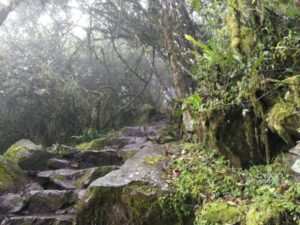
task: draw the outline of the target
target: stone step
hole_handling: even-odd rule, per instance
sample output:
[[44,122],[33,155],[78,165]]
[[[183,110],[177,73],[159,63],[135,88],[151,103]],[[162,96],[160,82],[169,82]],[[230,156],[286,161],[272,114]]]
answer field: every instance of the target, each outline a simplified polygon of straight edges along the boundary
[[98,167],[112,165],[120,165],[123,163],[122,159],[118,154],[118,152],[114,150],[104,150],[100,151],[94,150],[83,150],[85,151],[81,151],[74,156],[72,163],[77,165],[79,168],[83,168]]
[[41,215],[21,216],[14,216],[6,218],[1,222],[1,225],[49,225],[72,225],[74,220],[74,215],[72,214],[69,214],[65,215]]
[[51,158],[53,159],[49,159],[47,163],[48,164],[48,168],[51,169],[63,169],[67,168],[71,166],[71,162],[70,160],[55,158]]
[[34,214],[40,214],[53,213],[67,209],[74,206],[78,199],[78,194],[72,191],[66,190],[39,190],[35,191],[30,191],[26,196],[26,203],[25,211],[22,211],[21,214],[27,214],[25,215]]
[[6,215],[8,214],[20,212],[24,207],[25,206],[24,199],[20,194],[7,194],[0,196],[0,215]]
[[150,136],[156,135],[157,131],[158,133],[159,128],[153,126],[149,126],[147,127],[126,127],[121,130],[120,136],[129,137],[140,137],[146,138]]
[[43,185],[45,189],[53,189],[70,190],[81,189],[87,187],[90,183],[96,179],[105,175],[110,172],[119,168],[118,166],[103,166],[101,167],[95,167],[87,169],[76,170],[72,169],[64,169],[44,171],[37,173],[37,177]]

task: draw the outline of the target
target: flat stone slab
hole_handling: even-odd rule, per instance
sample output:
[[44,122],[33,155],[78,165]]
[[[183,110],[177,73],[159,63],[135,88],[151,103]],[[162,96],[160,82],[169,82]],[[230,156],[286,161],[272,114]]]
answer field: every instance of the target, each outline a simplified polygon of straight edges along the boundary
[[1,225],[71,225],[73,224],[74,216],[75,215],[56,215],[46,216],[40,215],[36,215],[34,216],[19,216],[11,217],[7,218],[2,221]]
[[115,170],[119,168],[118,166],[104,166],[102,167],[97,167],[86,169],[79,170],[69,169],[61,169],[57,170],[43,171],[38,173],[37,176],[44,184],[44,186],[49,187],[53,186],[64,190],[73,190],[82,188],[87,186],[94,180],[100,177],[105,175],[113,170]]
[[0,214],[5,215],[9,214],[10,213],[16,213],[21,211],[25,205],[24,200],[21,195],[17,194],[5,194],[7,195],[0,196]]
[[164,151],[162,146],[156,145],[148,146],[144,148],[139,152],[135,154],[132,158],[128,159],[125,163],[119,170],[113,171],[109,173],[105,176],[98,179],[91,183],[90,188],[103,187],[122,187],[127,185],[133,182],[140,182],[158,185],[161,186],[164,184],[161,178],[162,169],[164,164]]
[[48,168],[53,169],[60,169],[69,168],[67,167],[71,166],[71,162],[69,160],[54,158],[50,159],[49,159],[47,163],[48,167]]

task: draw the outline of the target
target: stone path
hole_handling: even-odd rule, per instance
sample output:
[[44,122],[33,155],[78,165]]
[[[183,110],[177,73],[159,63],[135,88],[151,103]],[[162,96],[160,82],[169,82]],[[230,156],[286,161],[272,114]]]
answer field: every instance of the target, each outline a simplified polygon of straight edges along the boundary
[[147,126],[139,127],[126,127],[114,138],[125,139],[129,140],[122,146],[108,145],[101,149],[89,150],[81,150],[64,145],[65,151],[59,154],[57,153],[51,154],[46,163],[47,165],[45,170],[31,170],[27,163],[25,172],[30,182],[23,190],[16,193],[6,193],[0,197],[0,225],[69,225],[73,224],[76,213],[76,203],[83,198],[85,191],[93,181],[111,172],[120,168],[126,160],[146,146],[151,146],[157,134],[164,126],[164,121],[157,121]]

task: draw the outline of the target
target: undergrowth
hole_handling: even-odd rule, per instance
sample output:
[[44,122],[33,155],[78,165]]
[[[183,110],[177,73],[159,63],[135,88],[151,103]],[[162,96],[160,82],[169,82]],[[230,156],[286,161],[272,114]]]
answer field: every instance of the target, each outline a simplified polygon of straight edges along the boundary
[[112,135],[115,131],[113,130],[108,132],[100,131],[99,131],[95,129],[90,128],[82,132],[83,133],[77,136],[72,136],[72,137],[76,142],[76,144],[79,144],[91,141],[95,139],[97,139]]
[[[254,224],[259,220],[281,220],[283,215],[288,223],[273,223],[276,224],[300,224],[300,185],[294,182],[289,179],[289,174],[281,165],[276,163],[268,165],[254,166],[246,170],[239,169],[231,167],[228,161],[223,158],[218,156],[214,150],[208,149],[203,144],[194,144],[186,143],[181,146],[183,150],[177,155],[173,157],[170,168],[167,174],[166,182],[166,186],[174,191],[166,196],[161,197],[161,204],[171,212],[175,214],[182,220],[180,224],[184,224],[183,217],[194,217],[196,213],[195,225],[205,224],[209,225],[216,224]],[[233,221],[232,218],[225,219],[224,214],[228,214],[232,213]],[[260,213],[264,214],[265,218],[254,218]],[[269,209],[271,212],[264,212]]]

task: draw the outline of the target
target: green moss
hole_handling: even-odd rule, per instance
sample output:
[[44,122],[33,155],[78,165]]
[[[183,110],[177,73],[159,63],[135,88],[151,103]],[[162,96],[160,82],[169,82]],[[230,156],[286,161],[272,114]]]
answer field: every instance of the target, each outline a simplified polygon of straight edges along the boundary
[[135,183],[125,187],[100,187],[89,190],[84,202],[81,202],[78,206],[76,218],[76,225],[97,224],[124,225],[151,225],[155,224],[174,225],[179,224],[172,218],[173,214],[167,214],[164,216],[163,209],[160,205],[158,199],[158,195],[160,195],[160,188],[151,185]]
[[109,137],[104,138],[96,139],[90,142],[80,144],[75,147],[81,150],[101,150],[105,148],[103,147],[109,146],[113,146],[119,148],[121,148],[122,147],[128,143],[128,139]]
[[268,224],[278,225],[282,224],[281,221],[281,216],[284,212],[284,208],[280,207],[280,205],[276,204],[276,202],[267,203],[263,201],[261,201],[251,205],[251,206],[246,216],[246,225],[270,225]]
[[96,180],[97,178],[105,176],[107,174],[115,169],[114,167],[106,166],[102,166],[104,167],[97,168],[96,171],[91,170],[86,173],[82,176],[76,180],[75,185],[79,188],[80,188],[86,185],[91,181]]
[[10,159],[15,162],[18,162],[21,158],[22,160],[23,155],[26,155],[24,154],[20,154],[20,152],[26,151],[30,151],[28,150],[30,149],[24,146],[20,146],[16,144],[12,145],[9,149],[8,148],[4,155]]
[[207,225],[228,224],[236,224],[242,221],[244,217],[245,213],[245,210],[248,208],[244,205],[240,205],[232,206],[221,200],[218,200],[218,201],[206,203],[203,208],[196,211],[196,225]]
[[120,150],[119,155],[122,159],[124,161],[128,160],[128,159],[133,157],[137,152],[135,151],[125,150],[127,151],[121,151]]
[[300,83],[300,75],[296,75],[288,78],[282,81],[283,84],[288,86],[289,88],[292,92],[292,99],[291,99],[296,105],[300,106],[300,93],[299,89]]
[[[254,166],[248,169],[243,170],[230,167],[224,159],[218,157],[212,149],[207,149],[205,145],[195,144],[185,144],[180,147],[187,150],[186,154],[178,156],[172,160],[170,168],[166,173],[166,180],[170,180],[169,187],[175,191],[164,198],[164,206],[181,215],[190,215],[194,213],[192,208],[188,208],[189,205],[198,206],[199,209],[196,214],[197,225],[204,224],[210,225],[217,224],[245,224],[247,214],[250,225],[255,224],[255,216],[260,217],[260,215],[256,215],[255,211],[259,213],[270,215],[269,210],[273,210],[272,213],[273,217],[266,216],[266,218],[278,218],[278,214],[284,221],[290,221],[285,224],[293,224],[300,219],[299,193],[299,184],[289,181],[289,173],[282,164],[276,163],[268,165]],[[284,218],[280,216],[284,213]],[[257,207],[261,204],[261,208]],[[262,212],[265,208],[266,212]]]
[[33,171],[46,169],[47,165],[47,161],[53,154],[47,151],[40,146],[36,145],[30,141],[28,140],[20,140],[10,147],[4,154],[4,156],[5,156],[19,165],[22,169],[27,170],[33,170]]
[[138,125],[142,125],[150,122],[150,121],[152,114],[155,114],[155,110],[151,105],[145,104],[139,111],[138,116],[135,123]]
[[144,158],[144,162],[149,165],[153,165],[156,164],[161,161],[165,159],[166,159],[166,157],[161,155],[157,155],[157,156],[150,157],[146,157]]
[[287,144],[289,144],[293,143],[293,141],[290,136],[290,135],[286,130],[284,126],[284,123],[285,119],[291,116],[295,113],[296,109],[296,105],[294,103],[282,101],[283,102],[279,102],[273,106],[268,115],[267,122],[268,120],[268,125],[272,131],[277,133]]
[[5,157],[4,156],[0,156],[0,193],[9,190],[15,190],[20,183],[21,183],[23,178],[21,169],[16,164]]

